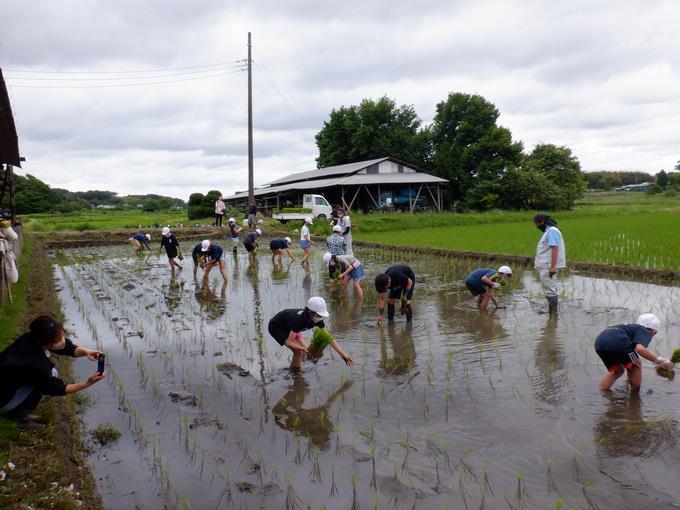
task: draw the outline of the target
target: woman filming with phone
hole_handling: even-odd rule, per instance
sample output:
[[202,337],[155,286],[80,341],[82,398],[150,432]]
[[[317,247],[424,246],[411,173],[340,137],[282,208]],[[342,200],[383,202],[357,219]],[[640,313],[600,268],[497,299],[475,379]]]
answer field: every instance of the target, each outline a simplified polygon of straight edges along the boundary
[[[75,345],[71,340],[66,338],[63,324],[51,316],[43,315],[30,322],[29,331],[21,336],[0,353],[0,414],[10,418],[23,419],[36,408],[43,395],[59,396],[80,391],[96,383],[105,377],[103,362],[104,358],[103,353]],[[50,360],[51,354],[64,355],[74,357],[86,357],[92,361],[99,361],[98,368],[102,372],[96,372],[83,382],[67,384],[59,377],[56,367]]]

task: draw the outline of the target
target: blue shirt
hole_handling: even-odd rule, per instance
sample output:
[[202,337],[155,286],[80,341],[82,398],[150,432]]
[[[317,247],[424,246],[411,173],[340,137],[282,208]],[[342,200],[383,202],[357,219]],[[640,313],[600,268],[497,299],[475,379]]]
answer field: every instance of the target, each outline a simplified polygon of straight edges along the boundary
[[560,246],[562,242],[562,238],[561,234],[559,230],[555,228],[548,230],[547,235],[547,243],[549,247],[556,246]]
[[326,239],[328,250],[332,255],[345,255],[346,241],[344,237],[335,235],[331,235]]
[[148,240],[146,236],[144,234],[138,233],[134,235],[133,234],[132,238],[144,244],[148,244]]
[[636,344],[640,344],[647,348],[652,340],[652,333],[646,328],[637,324],[621,324],[613,326],[607,328],[599,334],[595,342],[595,349],[598,350],[620,352],[628,354],[634,352]]
[[208,250],[203,253],[205,257],[206,261],[219,260],[221,259],[223,252],[222,248],[216,244],[211,244]]
[[496,270],[488,268],[479,268],[474,270],[465,278],[465,284],[491,286],[481,279],[486,276],[490,281],[495,281],[497,274]]

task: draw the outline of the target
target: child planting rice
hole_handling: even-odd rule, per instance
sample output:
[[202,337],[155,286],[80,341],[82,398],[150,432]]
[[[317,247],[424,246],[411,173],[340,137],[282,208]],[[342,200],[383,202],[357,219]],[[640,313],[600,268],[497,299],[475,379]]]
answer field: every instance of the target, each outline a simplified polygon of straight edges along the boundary
[[477,297],[477,308],[481,311],[486,310],[489,300],[492,301],[496,308],[504,308],[504,305],[499,305],[493,294],[493,289],[497,289],[501,287],[502,280],[512,277],[512,271],[510,267],[503,265],[497,270],[486,268],[478,268],[469,273],[465,280],[465,284],[468,290],[472,293],[473,297]]
[[[282,346],[288,347],[293,352],[290,369],[300,369],[304,355],[310,352],[302,337],[301,332],[315,328],[325,331],[325,326],[323,319],[329,316],[324,299],[316,296],[309,299],[306,307],[302,309],[286,309],[279,312],[269,321],[268,330],[271,336]],[[327,342],[326,346],[330,345],[349,366],[353,364],[352,358],[342,350],[336,341],[326,332],[327,337],[321,333],[316,333],[316,340],[313,339],[314,348],[317,349]]]
[[599,384],[599,390],[608,391],[614,383],[626,370],[628,375],[628,383],[632,392],[639,392],[642,378],[640,355],[664,369],[672,371],[674,367],[672,362],[654,354],[647,348],[660,327],[660,320],[653,314],[647,313],[639,316],[635,324],[622,324],[609,327],[600,333],[595,342],[595,349],[608,371]]
[[286,237],[282,239],[274,239],[270,241],[270,249],[272,253],[272,263],[276,265],[276,258],[278,258],[278,263],[281,264],[283,257],[284,250],[293,262],[295,259],[290,250],[291,241],[290,237]]
[[401,312],[406,315],[407,321],[412,321],[412,311],[411,304],[415,282],[415,274],[409,266],[402,265],[390,266],[384,273],[375,276],[375,287],[378,294],[378,300],[379,316],[377,320],[378,326],[382,323],[385,306],[387,301],[388,320],[393,320],[395,313],[395,303],[398,298],[402,301],[401,308]]
[[342,282],[346,285],[352,280],[354,287],[356,296],[361,300],[363,297],[363,290],[360,283],[365,277],[365,273],[360,261],[356,259],[353,255],[336,255],[326,252],[323,256],[323,262],[329,267],[329,276],[333,282],[336,281]]

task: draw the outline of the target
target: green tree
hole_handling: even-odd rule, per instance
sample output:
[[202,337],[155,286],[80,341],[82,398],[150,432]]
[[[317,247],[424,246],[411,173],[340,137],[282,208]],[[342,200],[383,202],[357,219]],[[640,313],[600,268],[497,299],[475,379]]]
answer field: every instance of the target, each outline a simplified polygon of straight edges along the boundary
[[427,130],[419,130],[421,123],[413,106],[398,106],[394,100],[384,96],[377,101],[365,98],[358,106],[342,107],[331,112],[329,120],[325,121],[322,128],[315,137],[319,153],[317,160],[318,168],[390,156],[418,165],[426,164],[429,158],[429,138]]
[[16,202],[17,212],[20,214],[43,212],[50,212],[54,210],[59,201],[59,196],[51,190],[50,186],[28,173],[25,178],[20,178],[20,176],[16,176],[15,184],[16,188]]
[[656,174],[656,183],[661,189],[665,189],[668,184],[669,178],[668,180],[668,175],[665,170],[662,169],[661,171]]
[[[481,96],[461,93],[451,93],[446,100],[437,104],[435,116],[431,127],[432,165],[434,173],[450,181],[449,190],[445,198],[449,201],[467,198],[473,206],[478,205],[479,189],[487,187],[488,181],[497,181],[503,176],[507,168],[519,164],[522,152],[522,142],[513,142],[509,129],[497,125],[499,113],[494,105]],[[468,192],[473,186],[477,188],[467,197]]]
[[524,157],[521,166],[524,171],[541,173],[558,187],[565,201],[559,208],[571,208],[575,200],[582,195],[586,185],[578,159],[574,156],[569,148],[562,146],[558,147],[552,144],[538,144],[530,154]]

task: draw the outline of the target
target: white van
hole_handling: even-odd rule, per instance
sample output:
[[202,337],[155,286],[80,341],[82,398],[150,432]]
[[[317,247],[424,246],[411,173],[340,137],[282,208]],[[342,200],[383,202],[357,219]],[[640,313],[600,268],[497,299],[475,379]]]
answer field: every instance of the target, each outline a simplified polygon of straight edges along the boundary
[[273,219],[279,220],[281,223],[285,223],[289,221],[302,220],[309,216],[313,218],[325,219],[330,218],[332,208],[324,196],[316,194],[305,194],[303,197],[303,203],[302,207],[307,210],[304,212],[283,212],[272,214]]

